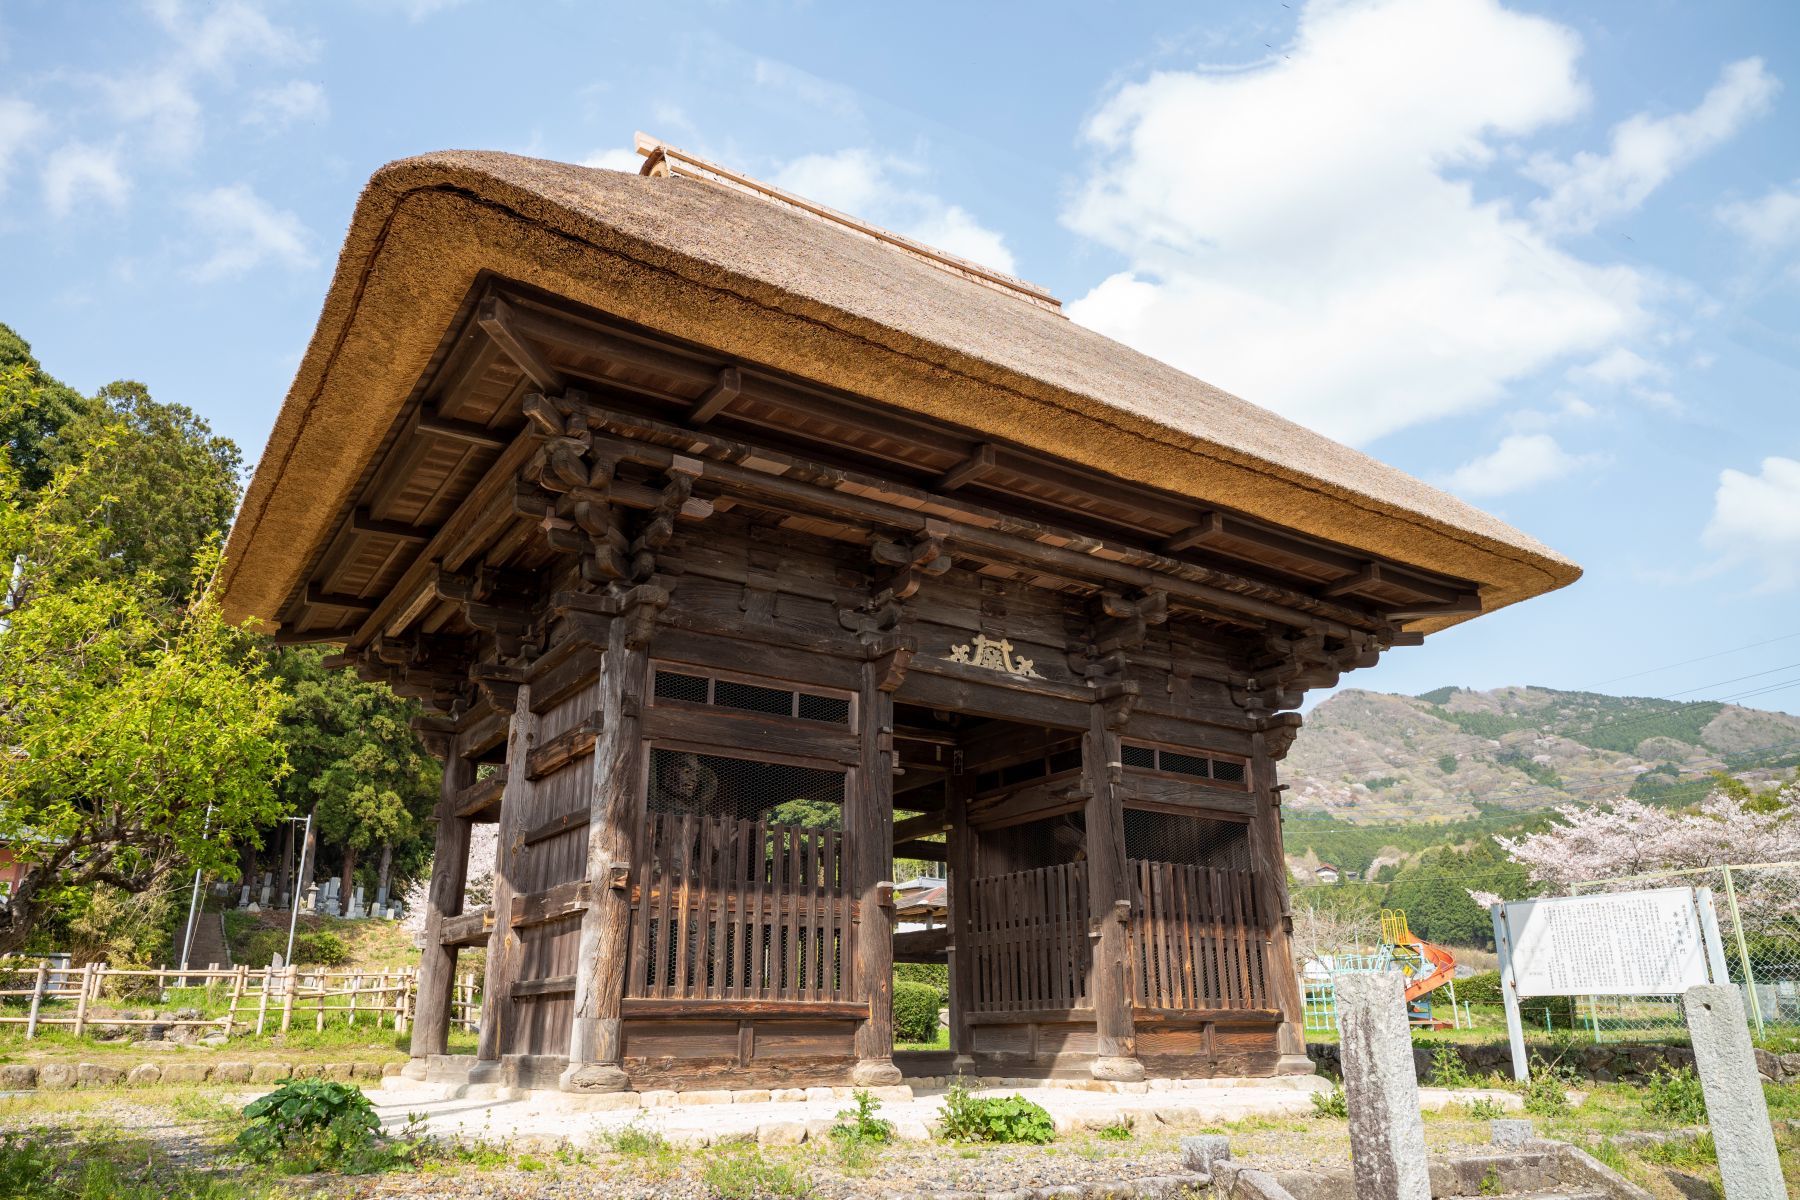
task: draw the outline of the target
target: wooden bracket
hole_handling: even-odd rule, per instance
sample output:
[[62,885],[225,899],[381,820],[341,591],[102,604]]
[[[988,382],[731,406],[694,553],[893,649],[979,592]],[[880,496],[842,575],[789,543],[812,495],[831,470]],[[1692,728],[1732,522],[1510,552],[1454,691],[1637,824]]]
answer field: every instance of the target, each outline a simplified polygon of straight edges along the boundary
[[620,598],[620,619],[626,620],[625,647],[632,650],[643,649],[649,645],[659,613],[670,603],[671,595],[666,588],[650,583],[643,583],[633,587]]
[[539,388],[545,391],[561,390],[564,377],[546,362],[533,347],[523,340],[514,327],[513,313],[509,304],[498,296],[489,296],[480,303],[476,318],[477,324],[489,335],[511,361]]
[[742,384],[741,373],[738,367],[728,366],[721,370],[714,385],[700,400],[687,417],[689,425],[700,426],[709,422],[740,395]]
[[916,651],[916,643],[911,639],[888,635],[871,639],[867,647],[869,661],[874,664],[878,689],[883,692],[892,693],[902,685]]
[[1103,708],[1103,723],[1108,730],[1116,733],[1124,729],[1140,698],[1141,688],[1137,681],[1128,680],[1105,683],[1098,689],[1096,700]]

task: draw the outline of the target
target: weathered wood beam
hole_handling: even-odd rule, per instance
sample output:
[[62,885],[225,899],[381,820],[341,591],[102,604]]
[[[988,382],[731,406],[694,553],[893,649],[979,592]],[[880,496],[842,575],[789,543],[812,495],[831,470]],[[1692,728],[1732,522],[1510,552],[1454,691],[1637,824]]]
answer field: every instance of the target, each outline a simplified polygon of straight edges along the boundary
[[1357,592],[1366,587],[1384,582],[1382,567],[1378,563],[1369,562],[1350,575],[1321,589],[1320,594],[1326,597],[1336,597]]
[[329,643],[342,644],[355,634],[355,628],[339,629],[307,630],[303,631],[283,630],[276,633],[272,640],[278,645],[297,645],[321,643]]
[[1392,611],[1387,615],[1394,620],[1408,620],[1447,616],[1479,615],[1483,610],[1479,594],[1465,594],[1452,601],[1433,605],[1419,605]]
[[785,1017],[843,1020],[868,1017],[868,1002],[762,1000],[758,999],[663,999],[646,997],[623,999],[622,1015],[637,1018],[717,1017],[748,1020]]
[[708,423],[741,394],[742,379],[739,369],[735,367],[726,367],[720,371],[717,381],[696,405],[687,418],[690,425],[699,426]]
[[1206,512],[1193,526],[1161,543],[1165,553],[1175,553],[1217,540],[1223,531],[1223,516],[1217,512]]
[[486,449],[500,449],[505,447],[510,439],[504,432],[471,422],[452,419],[427,412],[421,414],[415,427],[418,434],[460,442]]
[[528,846],[561,834],[570,830],[586,826],[590,819],[590,813],[585,808],[553,817],[521,835],[522,843]]
[[514,928],[544,924],[584,912],[590,903],[592,891],[590,881],[583,879],[557,885],[540,892],[513,896],[509,918]]
[[510,986],[509,995],[514,998],[571,993],[575,990],[575,975],[563,975],[544,978],[514,981]]
[[495,342],[520,370],[542,391],[559,391],[565,386],[562,374],[549,365],[535,349],[527,343],[519,329],[515,309],[499,296],[489,296],[481,302],[477,315],[477,323]]
[[975,481],[992,471],[996,463],[996,447],[991,443],[983,443],[963,462],[941,475],[935,483],[936,490],[949,492]]
[[573,761],[591,754],[599,731],[599,716],[595,714],[532,750],[528,759],[528,778],[536,780],[554,773]]
[[505,781],[505,773],[495,773],[460,790],[453,799],[453,811],[457,817],[472,818],[498,806],[501,802]]
[[305,598],[307,604],[318,607],[332,607],[362,611],[372,611],[377,605],[376,599],[353,595],[327,592],[319,584],[309,583],[306,589]]
[[428,542],[434,532],[432,528],[412,525],[402,522],[373,518],[367,508],[357,508],[352,516],[351,527],[354,532],[376,535],[406,541]]
[[493,913],[489,907],[484,906],[455,916],[447,916],[442,919],[439,932],[440,944],[446,946],[478,945],[487,940],[494,925]]
[[897,845],[915,838],[944,833],[949,830],[951,823],[948,813],[927,813],[893,823],[893,840]]

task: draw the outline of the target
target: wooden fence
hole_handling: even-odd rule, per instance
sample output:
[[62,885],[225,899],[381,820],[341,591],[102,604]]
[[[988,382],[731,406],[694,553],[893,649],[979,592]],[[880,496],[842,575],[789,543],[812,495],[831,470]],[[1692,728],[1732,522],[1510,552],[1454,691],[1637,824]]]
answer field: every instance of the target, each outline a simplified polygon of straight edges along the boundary
[[1134,859],[1129,865],[1132,896],[1130,932],[1131,966],[1135,1003],[1141,1007],[1174,1010],[1273,1008],[1267,977],[1267,936],[1259,919],[1251,872]]
[[973,1012],[981,1013],[1088,1008],[1087,981],[1090,959],[1086,863],[1074,863],[973,879],[970,886],[971,948],[975,958]]
[[859,915],[849,887],[842,835],[839,831],[689,815],[648,813],[635,886],[628,996],[638,998],[813,1001],[830,1002],[854,999],[852,932]]
[[[26,1039],[34,1039],[41,1028],[66,1027],[79,1037],[98,1027],[160,1026],[205,1029],[227,1036],[261,1036],[274,1029],[286,1033],[298,1022],[322,1031],[327,1023],[391,1025],[396,1034],[407,1033],[416,1002],[418,973],[414,968],[364,970],[299,967],[253,969],[246,966],[195,968],[115,968],[99,963],[63,967],[45,961],[0,960],[0,1026],[24,1025]],[[481,1005],[477,977],[466,972],[454,982],[451,1019],[471,1032],[478,1026]],[[128,1010],[134,1006],[225,1007],[218,1015],[189,1018],[126,1016],[102,1006],[110,1000]],[[205,989],[205,1005],[188,1005],[170,991]]]

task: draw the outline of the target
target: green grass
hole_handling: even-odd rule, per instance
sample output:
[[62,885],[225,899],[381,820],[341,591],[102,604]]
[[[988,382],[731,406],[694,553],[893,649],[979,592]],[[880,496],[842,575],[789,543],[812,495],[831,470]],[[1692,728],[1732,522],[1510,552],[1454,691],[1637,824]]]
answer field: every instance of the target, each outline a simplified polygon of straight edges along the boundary
[[284,1193],[261,1174],[229,1168],[207,1170],[178,1165],[148,1142],[92,1136],[60,1141],[43,1134],[0,1134],[0,1183],[10,1200],[273,1200]]
[[930,1042],[905,1042],[897,1040],[894,1044],[894,1049],[898,1051],[923,1051],[946,1050],[950,1049],[950,1031],[948,1027],[939,1026],[936,1031],[936,1036]]

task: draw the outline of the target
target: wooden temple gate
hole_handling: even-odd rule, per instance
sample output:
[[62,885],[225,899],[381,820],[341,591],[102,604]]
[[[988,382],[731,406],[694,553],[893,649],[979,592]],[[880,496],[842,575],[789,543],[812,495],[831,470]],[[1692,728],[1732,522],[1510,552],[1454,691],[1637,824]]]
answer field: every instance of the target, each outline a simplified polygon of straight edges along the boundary
[[[930,300],[922,311],[962,314],[908,336],[909,355],[951,331],[1009,331],[1047,355],[1086,355],[1091,378],[1182,395],[1179,419],[1251,407],[1071,327],[1042,291],[815,209],[740,177],[642,178],[480,155],[392,167],[366,195],[318,337],[255,478],[228,552],[227,611],[278,622],[281,640],[337,642],[340,663],[419,699],[420,730],[445,762],[410,1069],[439,1077],[587,1089],[897,1081],[902,1073],[1090,1074],[1100,1078],[1305,1070],[1275,772],[1306,691],[1483,605],[1469,575],[1437,568],[1454,561],[1493,578],[1511,598],[1570,567],[1519,536],[1505,557],[1465,551],[1505,529],[1463,509],[1404,511],[1431,536],[1412,563],[1301,470],[1218,465],[1246,488],[1237,507],[1075,460],[1142,418],[1050,437],[1043,427],[1076,419],[1016,371],[1009,392],[969,369],[967,359],[917,371],[787,302],[732,308],[685,264],[676,230],[757,229],[718,253],[814,243],[830,250],[826,275],[878,300],[900,280]],[[894,1055],[890,1011],[897,957],[950,963],[951,1051]],[[895,858],[941,861],[949,885],[947,928],[894,932]],[[483,1019],[473,1059],[446,1055],[450,991],[462,947],[486,947]],[[1268,445],[1303,447],[1333,478],[1372,477],[1397,512],[1422,487],[1291,426]],[[471,826],[497,822],[499,856],[490,904],[465,908]],[[634,238],[674,238],[641,275],[637,251],[599,245],[609,220]],[[1296,514],[1367,544],[1343,544],[1285,523]],[[575,215],[569,196],[602,195],[613,216]],[[865,354],[883,365],[833,383],[825,377]],[[930,399],[941,386],[983,403],[949,410]],[[1004,436],[969,426],[1035,413]],[[806,255],[782,257],[779,270],[826,271]],[[532,171],[576,172],[547,192]]]

